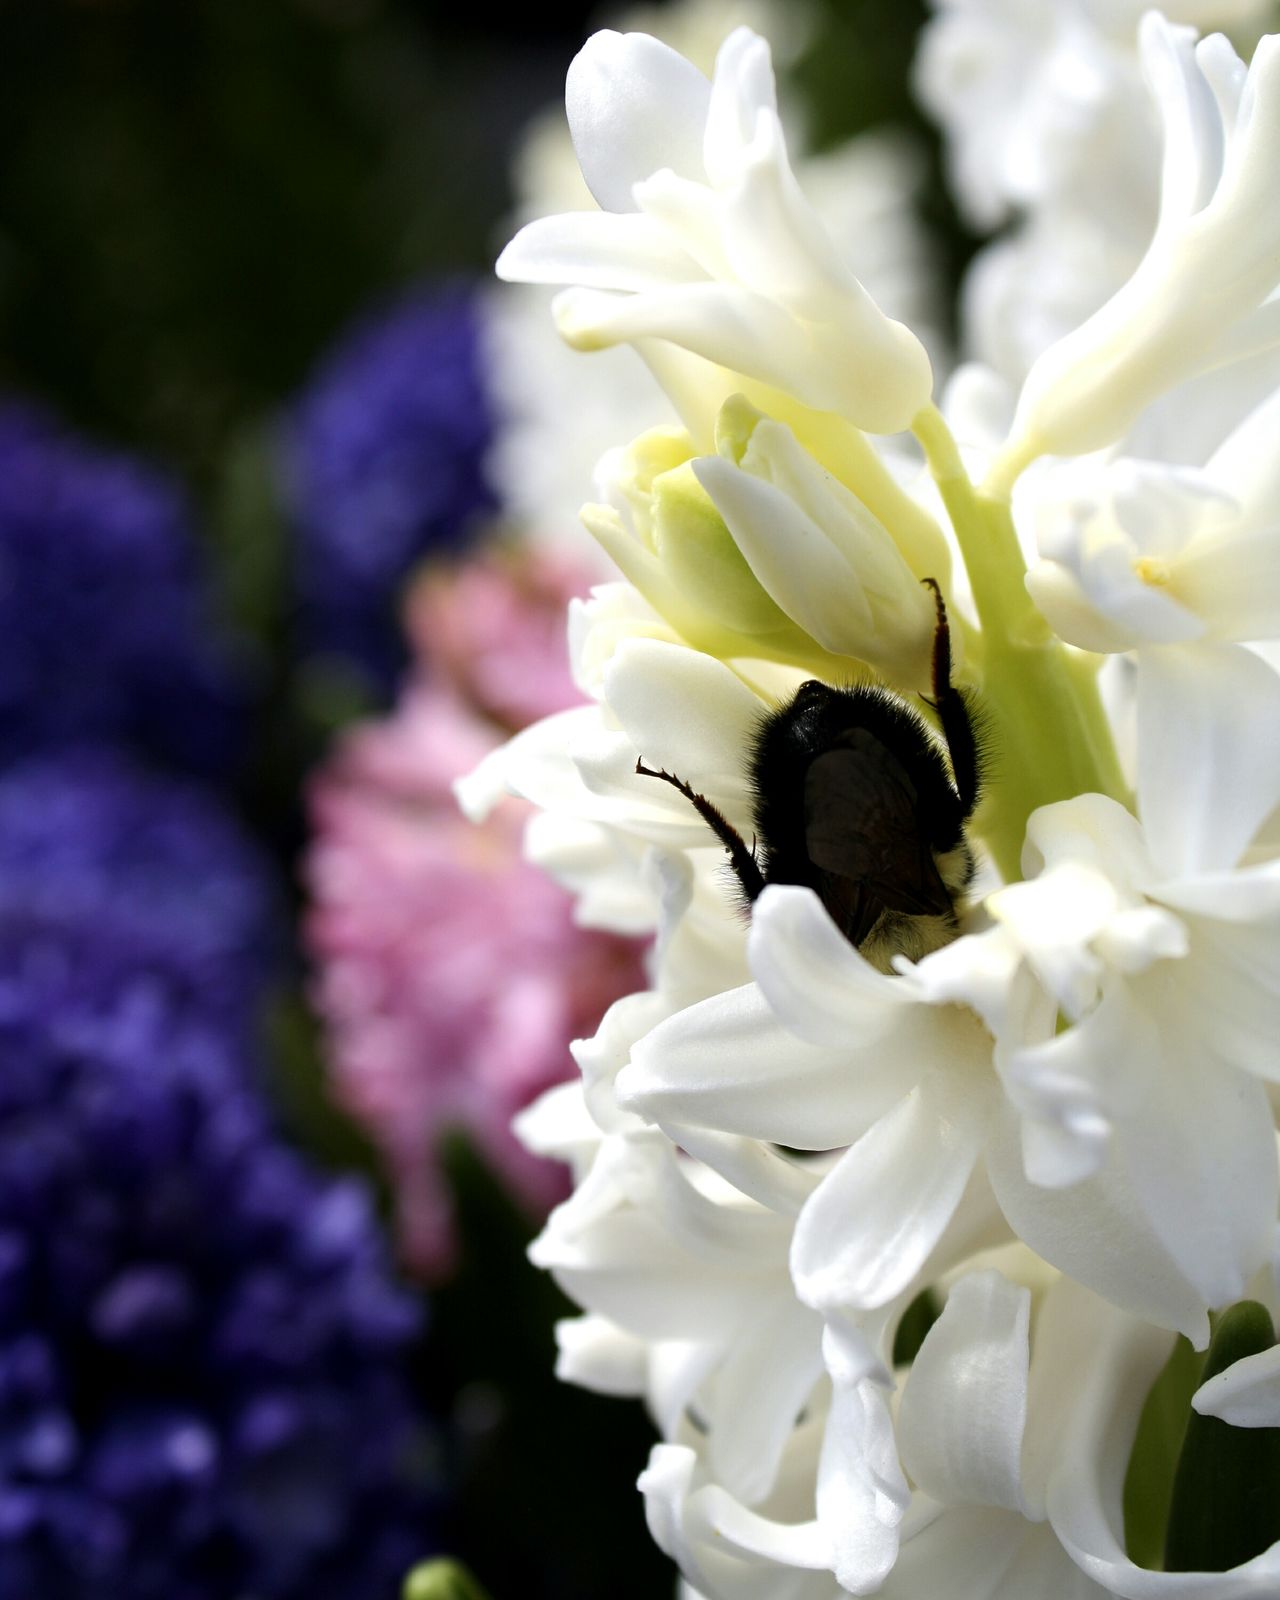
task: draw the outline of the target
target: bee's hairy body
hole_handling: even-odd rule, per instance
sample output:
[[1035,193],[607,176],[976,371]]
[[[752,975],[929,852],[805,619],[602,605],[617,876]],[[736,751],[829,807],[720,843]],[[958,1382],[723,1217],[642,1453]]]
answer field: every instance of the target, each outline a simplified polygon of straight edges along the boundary
[[847,939],[879,970],[890,972],[895,955],[915,960],[949,942],[958,932],[956,905],[972,879],[975,864],[964,830],[978,800],[982,759],[969,703],[950,680],[950,640],[945,607],[936,583],[926,580],[935,593],[937,613],[933,658],[933,691],[946,751],[921,716],[901,698],[880,687],[836,688],[813,679],[803,683],[789,702],[763,717],[748,760],[757,842],[751,849],[715,807],[676,776],[637,764],[637,770],[670,783],[688,798],[722,841],[745,902],[750,906],[769,883],[811,887]]

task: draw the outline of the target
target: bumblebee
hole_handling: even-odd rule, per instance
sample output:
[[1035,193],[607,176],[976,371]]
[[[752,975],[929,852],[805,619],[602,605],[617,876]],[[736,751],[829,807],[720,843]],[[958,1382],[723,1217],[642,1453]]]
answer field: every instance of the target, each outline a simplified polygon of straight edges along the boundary
[[936,581],[925,579],[936,600],[936,619],[932,658],[932,701],[942,732],[942,744],[919,714],[900,697],[881,687],[836,688],[815,679],[804,682],[790,701],[763,718],[748,757],[756,840],[750,847],[716,807],[677,776],[637,763],[636,772],[670,783],[688,799],[723,844],[747,908],[769,883],[813,888],[840,930],[870,963],[886,973],[899,953],[915,960],[951,941],[958,932],[956,905],[972,880],[975,864],[965,831],[981,794],[982,754],[973,710],[964,693],[952,684],[950,634],[945,604]]

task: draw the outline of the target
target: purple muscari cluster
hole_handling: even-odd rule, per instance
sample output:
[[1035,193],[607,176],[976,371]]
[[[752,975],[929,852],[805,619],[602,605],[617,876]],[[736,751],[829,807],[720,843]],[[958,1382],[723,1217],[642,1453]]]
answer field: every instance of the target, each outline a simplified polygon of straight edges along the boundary
[[[419,1322],[416,1304],[395,1283],[363,1188],[319,1175],[276,1137],[226,1018],[196,1005],[143,955],[131,982],[126,951],[153,949],[167,909],[183,959],[219,961],[219,940],[242,916],[225,859],[203,834],[188,790],[127,774],[120,767],[77,759],[9,774],[0,784],[0,1596],[65,1600],[394,1600],[403,1570],[427,1552],[422,1425],[408,1388],[407,1357]],[[223,928],[202,948],[170,882],[184,840],[192,847],[186,891]],[[104,914],[114,861],[120,899],[142,902],[115,949],[113,924],[86,933],[75,917]],[[158,857],[152,886],[119,832],[126,811]],[[102,847],[52,842],[58,823]]]
[[208,774],[224,771],[238,755],[245,722],[245,686],[241,661],[214,628],[207,582],[186,499],[174,482],[153,467],[74,439],[38,410],[12,402],[0,404],[0,752],[7,761],[40,748],[86,739],[127,744],[171,764]]
[[480,358],[481,316],[477,295],[459,285],[419,293],[353,330],[326,359],[287,423],[283,443],[284,492],[294,537],[299,639],[304,654],[341,658],[381,694],[391,689],[406,656],[394,610],[405,576],[424,555],[458,550],[497,504],[483,468],[495,425]]

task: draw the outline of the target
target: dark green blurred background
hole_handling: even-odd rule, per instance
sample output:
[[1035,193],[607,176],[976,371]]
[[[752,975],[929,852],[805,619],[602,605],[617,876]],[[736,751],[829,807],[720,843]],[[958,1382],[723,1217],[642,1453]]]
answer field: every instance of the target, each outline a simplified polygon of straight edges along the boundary
[[[510,145],[530,113],[559,96],[568,58],[600,15],[597,6],[563,3],[531,7],[523,28],[498,23],[499,6],[387,0],[11,0],[0,6],[0,380],[51,399],[88,429],[160,452],[206,489],[216,476],[229,435],[296,387],[323,346],[373,296],[430,272],[488,269],[501,239]],[[814,103],[814,133],[821,146],[885,119],[916,120],[904,90],[921,0],[818,0],[818,33],[796,75]]]

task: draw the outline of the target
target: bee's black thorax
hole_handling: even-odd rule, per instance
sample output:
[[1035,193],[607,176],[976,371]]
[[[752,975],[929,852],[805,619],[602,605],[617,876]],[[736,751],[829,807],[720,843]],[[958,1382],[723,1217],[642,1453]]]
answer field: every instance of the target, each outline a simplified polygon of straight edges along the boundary
[[770,714],[760,725],[750,757],[750,778],[754,798],[753,819],[763,850],[763,868],[768,882],[805,882],[803,877],[779,877],[789,858],[808,858],[804,848],[806,778],[813,760],[834,748],[851,748],[856,730],[864,733],[863,752],[870,755],[873,741],[899,768],[910,783],[922,834],[936,852],[953,850],[962,842],[965,812],[951,780],[943,752],[922,718],[904,702],[876,686],[842,691],[812,680],[803,685],[792,702]]
[[918,956],[953,938],[956,925],[954,902],[972,876],[972,857],[963,837],[967,810],[952,781],[944,752],[922,718],[902,700],[877,687],[838,689],[813,681],[803,685],[792,701],[763,719],[749,758],[761,871],[764,882],[803,885],[817,892],[843,933],[880,966],[896,953]]
[[936,604],[931,701],[941,725],[942,742],[907,702],[879,687],[837,688],[809,679],[788,702],[763,718],[747,758],[757,839],[750,847],[718,808],[676,775],[637,764],[637,771],[673,785],[694,806],[725,847],[733,874],[748,907],[771,884],[803,886],[815,891],[838,928],[872,964],[887,972],[898,954],[917,960],[957,934],[956,900],[967,888],[975,868],[964,829],[980,798],[983,757],[970,701],[951,681],[951,641],[940,585],[926,577]]

